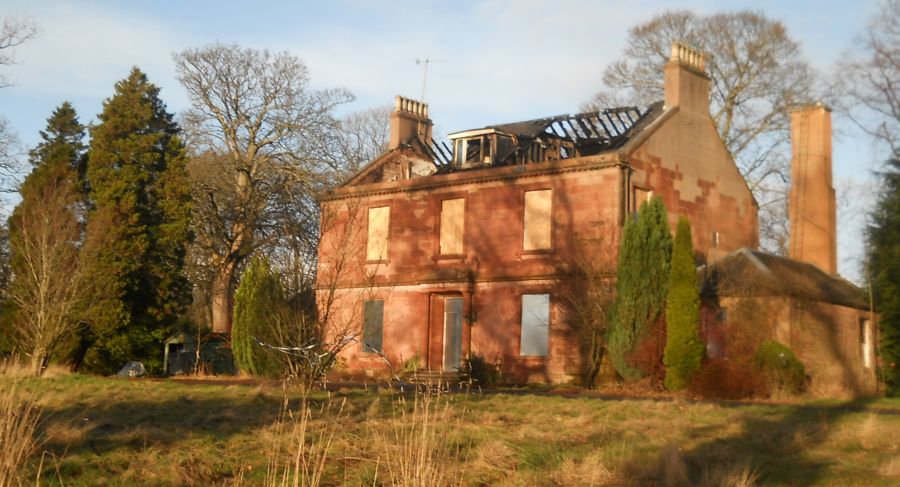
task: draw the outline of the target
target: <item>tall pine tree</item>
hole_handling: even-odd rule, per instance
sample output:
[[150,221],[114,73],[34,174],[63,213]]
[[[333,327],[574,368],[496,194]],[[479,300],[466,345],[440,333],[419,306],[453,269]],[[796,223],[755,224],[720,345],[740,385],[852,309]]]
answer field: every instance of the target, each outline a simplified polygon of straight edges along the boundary
[[876,310],[879,315],[879,344],[884,377],[889,395],[900,396],[900,151],[886,163],[886,169],[880,173],[883,183],[876,207],[873,212],[867,229],[869,278]]
[[183,271],[185,250],[190,238],[190,193],[185,167],[185,149],[179,137],[180,130],[158,95],[159,91],[138,68],[133,68],[129,76],[115,85],[115,94],[104,102],[103,112],[98,116],[100,123],[92,128],[87,171],[91,209],[89,213],[83,254],[88,286],[83,303],[83,318],[90,328],[90,344],[83,363],[89,371],[109,374],[129,360],[143,360],[150,370],[158,369],[161,364],[163,339],[173,331],[176,319],[190,299],[190,288]]
[[664,363],[666,368],[665,383],[667,390],[680,390],[687,386],[691,378],[700,368],[704,347],[699,335],[699,291],[697,281],[697,274],[693,251],[691,228],[689,221],[683,217],[679,220],[673,248],[666,303],[666,344],[664,356]]
[[607,340],[611,360],[617,372],[627,381],[636,381],[650,371],[633,360],[634,353],[642,343],[661,321],[665,307],[672,243],[667,212],[661,198],[656,197],[641,206],[636,219],[627,221],[624,228],[618,258],[616,290]]
[[60,352],[61,344],[75,329],[76,320],[72,313],[77,287],[76,276],[71,275],[78,267],[78,249],[81,231],[81,211],[85,205],[81,181],[85,159],[84,130],[71,103],[65,102],[55,110],[48,120],[46,129],[40,132],[42,141],[29,153],[32,170],[19,187],[21,201],[14,210],[9,220],[11,257],[10,262],[13,278],[8,290],[13,307],[12,337],[18,351],[30,358],[34,374],[40,374],[50,359]]

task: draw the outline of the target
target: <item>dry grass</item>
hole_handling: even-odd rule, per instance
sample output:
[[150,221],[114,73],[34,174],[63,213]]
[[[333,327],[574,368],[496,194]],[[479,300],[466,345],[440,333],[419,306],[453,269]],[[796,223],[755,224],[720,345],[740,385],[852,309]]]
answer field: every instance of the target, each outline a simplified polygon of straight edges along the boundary
[[285,394],[280,415],[274,426],[268,456],[266,475],[264,483],[265,487],[315,487],[321,485],[326,466],[329,459],[329,453],[337,431],[338,419],[342,414],[345,401],[342,400],[335,410],[331,401],[323,402],[316,411],[317,419],[313,420],[314,406],[308,397],[303,397],[296,409],[291,409],[289,395]]
[[696,403],[667,400],[607,400],[578,396],[561,397],[524,392],[484,395],[411,395],[389,390],[346,390],[337,394],[305,393],[265,384],[252,386],[86,377],[75,374],[52,379],[0,379],[0,392],[17,382],[18,391],[35,399],[43,414],[38,430],[46,456],[34,452],[25,461],[22,477],[31,482],[37,476],[64,485],[498,485],[693,485],[704,486],[797,485],[896,485],[900,468],[900,401],[803,403],[789,405]]
[[40,418],[40,413],[35,401],[34,394],[23,388],[18,379],[6,382],[0,390],[0,487],[7,487],[24,483],[23,473],[25,465],[36,446],[35,432]]
[[[0,377],[15,379],[34,378],[34,373],[30,367],[14,359],[0,360]],[[51,379],[66,376],[72,374],[71,370],[65,366],[57,364],[50,364],[44,371],[40,378]]]
[[415,393],[411,402],[402,395],[398,397],[390,424],[380,427],[375,425],[373,433],[379,446],[379,466],[382,466],[390,485],[396,487],[441,487],[461,484],[461,477],[453,475],[456,465],[454,459],[461,452],[451,444],[450,439],[453,423],[453,411],[446,396],[439,392],[424,391]]

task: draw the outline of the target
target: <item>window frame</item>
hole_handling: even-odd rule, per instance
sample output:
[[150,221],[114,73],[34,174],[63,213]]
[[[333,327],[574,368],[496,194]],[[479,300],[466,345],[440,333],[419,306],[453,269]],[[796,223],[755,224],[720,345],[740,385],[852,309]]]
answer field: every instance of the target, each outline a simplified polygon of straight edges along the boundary
[[[554,236],[555,224],[554,220],[555,200],[556,192],[553,187],[549,186],[541,186],[522,190],[521,197],[521,217],[522,229],[520,243],[523,255],[532,254],[546,254],[554,252],[555,248],[555,240]],[[549,204],[549,243],[548,247],[544,248],[526,249],[525,246],[527,231],[526,218],[528,213],[527,202],[527,193],[540,192],[542,191],[550,191]]]
[[[366,240],[364,260],[366,264],[383,263],[388,263],[390,260],[390,244],[393,221],[392,210],[392,205],[388,204],[380,204],[367,207],[366,212]],[[387,213],[388,223],[385,232],[384,252],[380,259],[370,259],[369,252],[369,244],[371,235],[370,231],[371,217],[371,211],[382,208],[387,208]]]
[[[436,208],[437,212],[437,222],[435,234],[435,259],[459,259],[464,257],[466,253],[466,237],[468,233],[466,228],[468,207],[468,199],[466,193],[453,193],[443,195],[438,199]],[[441,245],[441,234],[443,227],[443,206],[445,201],[462,200],[462,220],[461,251],[458,253],[443,253]]]
[[[360,345],[360,350],[362,354],[380,355],[384,353],[384,310],[385,300],[382,298],[363,299],[363,307],[362,311],[363,315],[362,320],[362,325]],[[379,325],[380,334],[378,342],[379,347],[377,350],[367,344],[368,331],[367,328],[368,307],[369,303],[380,303],[381,312],[380,317],[380,327]]]
[[[548,359],[551,354],[552,309],[553,307],[553,301],[552,294],[548,291],[536,290],[534,291],[524,292],[520,294],[519,303],[519,357],[528,358]],[[545,350],[543,354],[525,353],[526,351],[530,352],[533,350],[524,350],[526,332],[525,329],[525,310],[526,296],[546,296],[546,339]]]
[[858,321],[860,352],[860,359],[864,369],[868,370],[872,368],[872,358],[873,354],[872,339],[872,331],[871,320],[866,317],[860,317]]

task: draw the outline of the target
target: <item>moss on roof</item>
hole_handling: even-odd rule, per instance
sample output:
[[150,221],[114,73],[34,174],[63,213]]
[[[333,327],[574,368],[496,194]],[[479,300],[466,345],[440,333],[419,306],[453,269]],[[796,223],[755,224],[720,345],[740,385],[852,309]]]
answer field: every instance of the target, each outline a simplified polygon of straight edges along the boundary
[[707,298],[750,296],[785,296],[807,300],[836,304],[861,309],[869,309],[862,289],[839,276],[829,274],[811,264],[754,250],[743,248],[710,265],[699,268],[702,282],[702,295]]

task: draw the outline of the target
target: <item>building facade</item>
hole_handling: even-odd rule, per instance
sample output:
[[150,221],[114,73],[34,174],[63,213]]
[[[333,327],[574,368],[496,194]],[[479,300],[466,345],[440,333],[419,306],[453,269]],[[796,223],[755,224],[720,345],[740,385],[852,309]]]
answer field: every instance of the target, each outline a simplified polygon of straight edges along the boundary
[[398,96],[391,118],[390,149],[321,200],[322,223],[316,293],[321,316],[332,335],[357,334],[360,342],[342,352],[349,370],[374,375],[397,371],[410,359],[433,371],[456,371],[467,357],[478,356],[499,366],[506,380],[518,382],[564,382],[580,373],[579,350],[560,305],[560,284],[575,261],[586,257],[613,276],[623,225],[644,201],[659,195],[668,209],[672,229],[681,215],[692,223],[695,249],[705,260],[713,261],[741,248],[758,246],[757,205],[709,117],[709,83],[702,53],[676,43],[665,71],[665,99],[645,109],[627,107],[491,126],[450,134],[450,144],[433,143],[427,105]]

